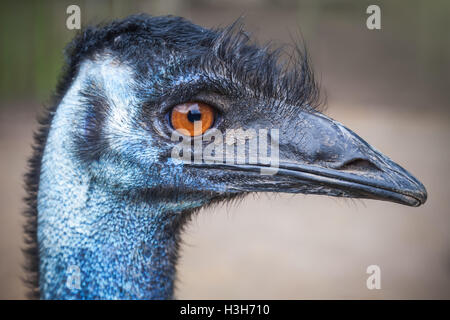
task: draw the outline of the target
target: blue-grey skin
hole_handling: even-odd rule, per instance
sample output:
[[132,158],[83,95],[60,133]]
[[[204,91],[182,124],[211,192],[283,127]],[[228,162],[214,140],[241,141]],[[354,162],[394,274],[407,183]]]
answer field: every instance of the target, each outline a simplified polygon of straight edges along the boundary
[[[213,202],[252,192],[262,191],[319,194],[386,200],[413,206],[425,203],[427,193],[421,183],[344,126],[305,105],[294,105],[282,96],[263,96],[231,74],[225,63],[215,68],[201,68],[182,74],[173,71],[181,60],[177,54],[168,55],[167,62],[151,69],[152,74],[142,76],[131,63],[111,51],[102,50],[82,61],[70,87],[57,107],[51,123],[42,159],[37,199],[40,288],[41,299],[172,299],[173,295],[178,244],[181,230],[192,211]],[[164,102],[146,108],[148,97],[154,95],[159,82],[172,89],[207,81],[225,84],[232,76],[234,88],[241,86],[241,94],[227,95],[201,90],[192,94],[188,101],[204,101],[220,109],[220,117],[213,126],[223,132],[227,129],[280,129],[280,168],[275,175],[260,175],[261,164],[188,164],[171,158],[170,152],[176,143],[170,140],[171,127],[166,115],[172,104]],[[101,125],[102,147],[94,150],[95,159],[89,157],[90,140],[88,132],[98,129]],[[101,123],[97,123],[95,107],[103,110]],[[92,106],[92,96],[101,97],[101,106]]]

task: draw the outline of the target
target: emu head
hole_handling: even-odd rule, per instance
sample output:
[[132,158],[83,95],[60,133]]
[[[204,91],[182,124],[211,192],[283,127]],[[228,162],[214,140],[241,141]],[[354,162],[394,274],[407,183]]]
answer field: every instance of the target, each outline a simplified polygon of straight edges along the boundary
[[[319,95],[306,55],[299,53],[297,62],[284,67],[277,63],[279,51],[273,51],[250,44],[248,36],[236,25],[224,30],[207,30],[176,17],[152,18],[137,16],[99,29],[89,29],[72,43],[69,65],[75,78],[73,86],[79,88],[79,112],[73,115],[71,133],[74,143],[69,146],[97,181],[117,190],[128,192],[150,191],[163,195],[178,195],[180,202],[186,199],[193,200],[192,208],[218,199],[248,192],[268,191],[313,194],[386,200],[417,207],[426,201],[425,187],[409,173],[372,147],[349,129],[320,113],[317,107]],[[205,148],[215,141],[214,152],[205,152]],[[247,141],[241,142],[240,156],[237,151],[240,137]],[[266,159],[265,150],[261,146],[268,146]],[[251,137],[257,140],[252,146]],[[207,156],[219,156],[208,160]]]

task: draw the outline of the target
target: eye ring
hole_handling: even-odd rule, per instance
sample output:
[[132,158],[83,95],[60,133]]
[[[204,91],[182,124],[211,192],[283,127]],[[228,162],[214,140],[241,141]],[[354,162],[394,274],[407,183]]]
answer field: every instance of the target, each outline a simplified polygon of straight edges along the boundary
[[217,115],[216,109],[205,103],[199,102],[187,102],[174,106],[171,110],[169,117],[169,120],[172,128],[184,135],[193,137],[201,135],[213,126]]

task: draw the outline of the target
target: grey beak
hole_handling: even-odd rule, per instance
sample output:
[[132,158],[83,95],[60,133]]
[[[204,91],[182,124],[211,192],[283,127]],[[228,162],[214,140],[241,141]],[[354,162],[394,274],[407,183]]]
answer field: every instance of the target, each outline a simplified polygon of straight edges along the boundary
[[419,206],[425,203],[427,198],[427,192],[423,184],[403,168],[378,151],[352,131],[341,124],[319,113],[309,112],[304,111],[297,114],[281,128],[279,135],[279,159],[276,172],[271,176],[262,178],[256,174],[269,165],[260,163],[255,164],[205,163],[189,164],[192,167],[224,170],[239,176],[230,182],[229,190],[249,192],[280,192],[314,194],[322,194],[331,196],[374,199],[388,201],[411,206]]
[[279,174],[307,180],[314,184],[318,183],[335,191],[339,197],[340,190],[343,196],[347,196],[390,201],[411,206],[418,206],[425,203],[427,198],[427,192],[423,184],[403,168],[378,151],[352,131],[341,124],[321,114],[307,112],[299,114],[302,139],[297,143],[291,143],[297,138],[280,140],[280,167]]

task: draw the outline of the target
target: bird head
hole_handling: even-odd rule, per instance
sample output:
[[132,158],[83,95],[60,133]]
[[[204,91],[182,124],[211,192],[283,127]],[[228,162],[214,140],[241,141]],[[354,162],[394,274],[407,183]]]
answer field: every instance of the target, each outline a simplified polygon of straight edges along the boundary
[[320,112],[319,91],[305,51],[297,49],[296,61],[284,64],[278,59],[281,51],[254,45],[238,23],[224,29],[208,30],[177,17],[134,16],[102,27],[88,28],[74,40],[68,49],[69,71],[66,78],[74,81],[65,90],[77,89],[78,107],[71,118],[70,131],[72,144],[67,146],[95,181],[116,193],[151,194],[177,198],[179,210],[191,209],[213,201],[251,192],[285,192],[385,200],[417,207],[426,201],[427,194],[423,185],[408,172],[375,149],[351,130]]

